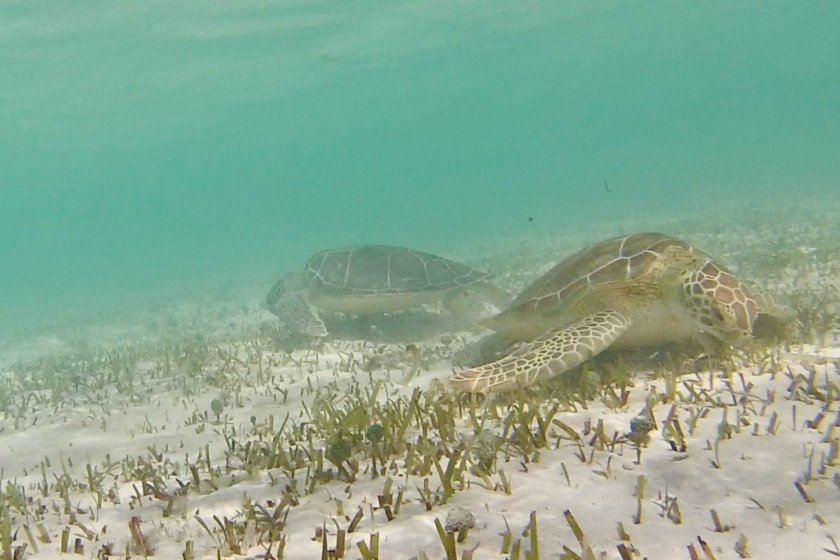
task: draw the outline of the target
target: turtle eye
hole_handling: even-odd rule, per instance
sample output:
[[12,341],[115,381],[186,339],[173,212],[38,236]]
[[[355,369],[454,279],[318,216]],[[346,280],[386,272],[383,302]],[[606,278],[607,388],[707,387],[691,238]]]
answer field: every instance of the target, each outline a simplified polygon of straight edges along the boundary
[[712,306],[712,314],[714,319],[719,322],[724,322],[725,318],[719,307],[715,305],[716,306]]

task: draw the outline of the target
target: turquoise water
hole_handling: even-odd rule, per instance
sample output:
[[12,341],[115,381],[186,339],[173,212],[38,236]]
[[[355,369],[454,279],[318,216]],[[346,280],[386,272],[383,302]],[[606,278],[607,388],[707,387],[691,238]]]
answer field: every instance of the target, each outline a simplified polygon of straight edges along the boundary
[[536,224],[545,229],[636,215],[664,216],[720,203],[755,201],[758,206],[792,193],[806,200],[837,191],[840,165],[840,5],[836,2],[345,2],[30,2],[8,0],[0,4],[0,322],[10,332],[68,317],[92,316],[206,289],[249,283],[268,288],[282,271],[300,267],[307,256],[323,248],[365,242],[395,243],[443,253],[456,244],[520,234]]

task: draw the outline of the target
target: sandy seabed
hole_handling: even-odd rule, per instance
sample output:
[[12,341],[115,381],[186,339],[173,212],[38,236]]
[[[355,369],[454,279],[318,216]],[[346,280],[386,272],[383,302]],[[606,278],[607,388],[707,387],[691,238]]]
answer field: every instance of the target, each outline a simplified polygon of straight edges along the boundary
[[[837,211],[824,207],[820,216],[807,209],[785,209],[785,221],[756,212],[733,228],[705,219],[684,218],[649,224],[626,224],[511,239],[505,245],[462,247],[452,256],[495,272],[500,285],[516,291],[574,249],[618,232],[653,227],[695,243],[791,309],[798,331],[795,340],[756,352],[739,352],[713,368],[655,357],[625,380],[588,388],[585,395],[551,386],[486,400],[453,397],[443,388],[457,350],[486,333],[476,328],[450,332],[426,332],[409,338],[412,316],[388,320],[367,341],[349,336],[358,321],[332,317],[343,337],[292,346],[277,336],[277,320],[260,308],[256,296],[233,301],[187,301],[139,317],[132,326],[84,325],[3,343],[0,365],[1,558],[279,558],[369,558],[447,558],[443,541],[454,539],[457,558],[816,558],[840,556],[840,406],[840,339],[837,315],[840,262]],[[631,432],[631,421],[643,413],[655,422],[646,437]],[[472,526],[455,537],[440,534],[435,521],[445,528]]]

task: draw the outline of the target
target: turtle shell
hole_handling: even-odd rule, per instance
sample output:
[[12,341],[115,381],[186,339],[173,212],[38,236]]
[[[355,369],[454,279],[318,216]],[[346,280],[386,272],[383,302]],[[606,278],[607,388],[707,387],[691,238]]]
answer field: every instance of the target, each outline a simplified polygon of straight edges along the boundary
[[[587,247],[563,260],[522,291],[505,311],[482,321],[482,325],[497,331],[521,336],[513,337],[527,339],[544,331],[546,327],[559,326],[566,320],[574,320],[578,317],[567,317],[569,304],[581,301],[593,287],[608,283],[625,282],[630,284],[650,271],[652,266],[660,262],[663,251],[672,246],[692,250],[687,244],[662,234],[648,232],[632,234],[603,241]],[[611,308],[609,302],[587,301],[590,312]]]
[[305,266],[304,277],[307,288],[318,293],[333,296],[361,296],[370,297],[446,291],[475,282],[488,279],[489,275],[443,257],[402,247],[383,245],[366,245],[322,251],[311,257]]

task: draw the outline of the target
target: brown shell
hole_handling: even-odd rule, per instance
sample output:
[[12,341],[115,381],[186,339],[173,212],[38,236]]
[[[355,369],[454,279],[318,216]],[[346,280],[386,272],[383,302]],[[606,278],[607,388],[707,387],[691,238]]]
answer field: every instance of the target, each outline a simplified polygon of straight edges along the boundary
[[[669,247],[691,248],[687,244],[660,233],[637,233],[603,241],[590,246],[563,260],[522,291],[505,311],[482,322],[484,326],[502,332],[518,329],[524,324],[531,323],[537,334],[543,329],[541,318],[550,322],[561,322],[569,303],[585,298],[592,288],[602,284],[618,282],[630,282],[644,275],[661,257],[663,251]],[[598,311],[599,302],[592,302],[591,311]],[[604,301],[604,309],[609,309],[609,303]]]

